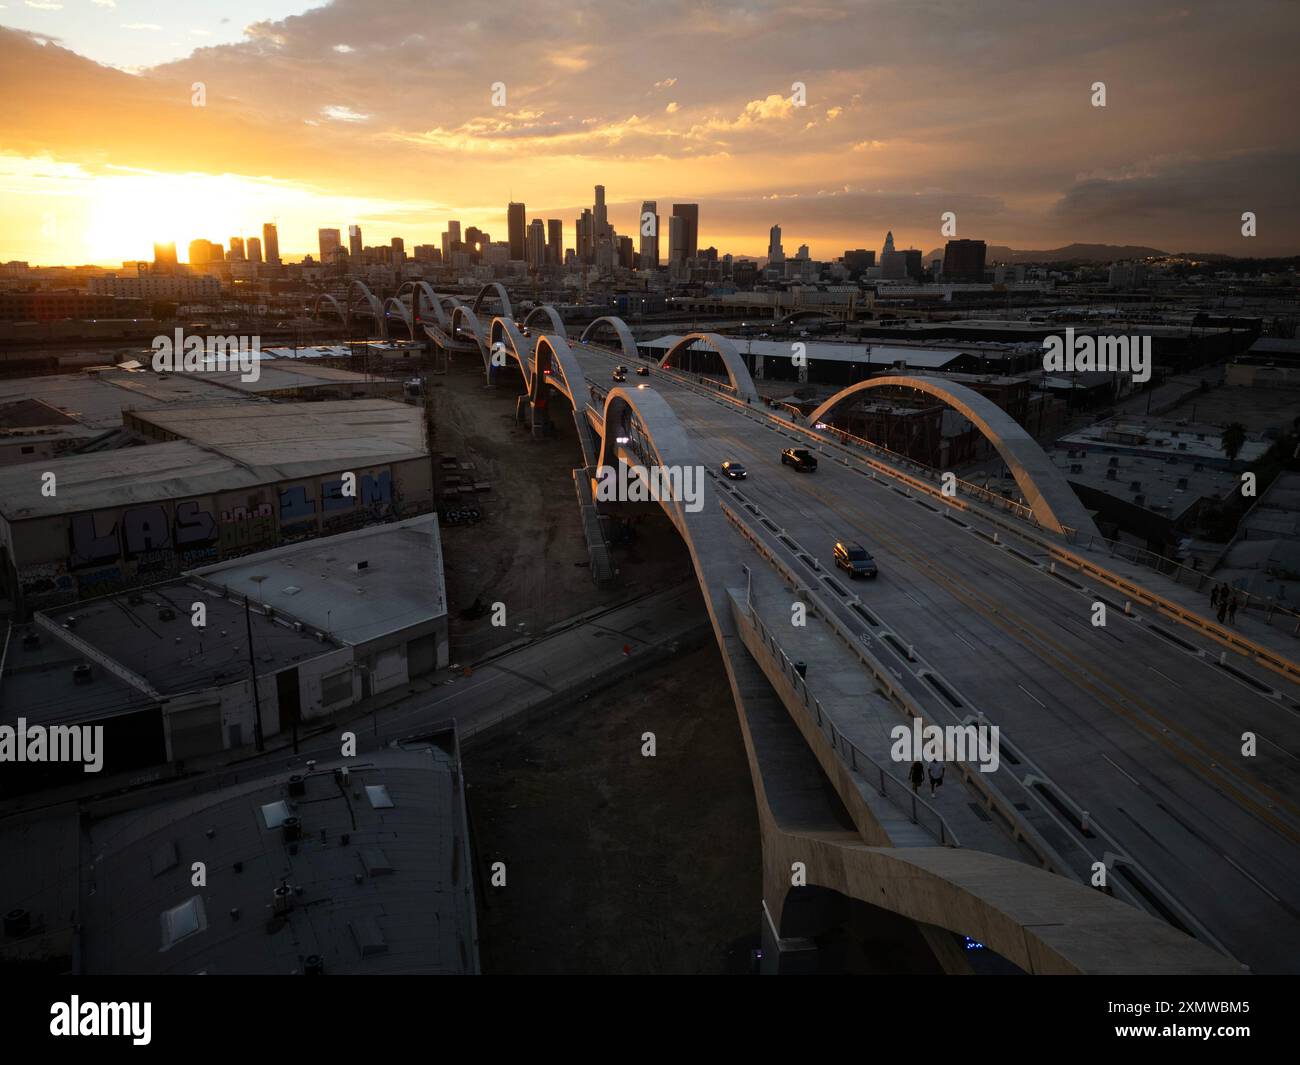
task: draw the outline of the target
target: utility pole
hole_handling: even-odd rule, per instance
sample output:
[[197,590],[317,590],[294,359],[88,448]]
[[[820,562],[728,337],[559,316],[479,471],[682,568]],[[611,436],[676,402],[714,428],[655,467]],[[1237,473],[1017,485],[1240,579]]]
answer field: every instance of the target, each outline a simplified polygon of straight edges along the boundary
[[264,742],[260,704],[260,696],[258,690],[256,664],[253,646],[251,619],[250,597],[246,593],[245,600],[246,625],[250,670],[250,675],[255,706],[255,715],[254,730],[256,749],[261,753],[264,749]]

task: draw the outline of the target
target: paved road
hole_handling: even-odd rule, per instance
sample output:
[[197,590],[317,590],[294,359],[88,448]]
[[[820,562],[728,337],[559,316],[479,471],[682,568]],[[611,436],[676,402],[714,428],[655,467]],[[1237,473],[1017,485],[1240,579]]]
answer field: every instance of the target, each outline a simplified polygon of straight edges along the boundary
[[[959,526],[931,505],[823,456],[816,474],[800,474],[780,464],[779,452],[793,440],[699,391],[654,370],[650,378],[629,377],[629,387],[644,383],[662,393],[690,434],[700,462],[715,471],[724,459],[744,462],[751,476],[738,486],[745,498],[828,568],[835,539],[857,539],[869,547],[882,568],[879,580],[855,588],[881,620],[915,649],[916,663],[897,654],[898,667],[913,672],[928,666],[969,706],[980,708],[1057,792],[1089,812],[1092,837],[1086,839],[1068,811],[1042,801],[1083,843],[1126,856],[1239,959],[1260,971],[1298,971],[1300,953],[1300,689],[1232,654],[1242,672],[1261,679],[1266,693],[1216,665],[1221,648],[1182,629],[1178,638],[1210,653],[1197,654],[1153,631],[1145,614],[1126,619],[1115,591],[1076,587],[1049,573],[1043,554],[1027,542],[994,544],[978,518]],[[595,347],[575,347],[590,381],[607,389],[617,358]],[[1105,627],[1092,625],[1092,605],[1099,600],[1111,602]],[[1258,736],[1255,756],[1241,754],[1246,731]],[[738,534],[736,551],[761,558]],[[775,534],[755,528],[775,545]]]

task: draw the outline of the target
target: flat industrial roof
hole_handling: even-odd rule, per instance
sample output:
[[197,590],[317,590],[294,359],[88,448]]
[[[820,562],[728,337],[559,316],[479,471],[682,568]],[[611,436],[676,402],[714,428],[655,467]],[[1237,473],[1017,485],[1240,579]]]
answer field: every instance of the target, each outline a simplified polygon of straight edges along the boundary
[[323,631],[346,644],[359,645],[393,632],[425,624],[446,614],[447,606],[437,514],[429,514],[293,544],[197,569],[193,575],[214,586],[227,588]]
[[[144,680],[152,690],[166,697],[247,680],[250,668],[244,601],[226,598],[196,581],[175,580],[128,592],[72,604],[38,613],[56,628],[67,631],[70,640],[79,641]],[[328,638],[319,639],[310,631],[296,632],[290,623],[270,618],[255,608],[250,613],[258,675],[274,672],[336,649],[341,645]],[[206,606],[206,627],[197,629],[192,623],[191,606],[200,602]],[[140,596],[144,602],[131,604],[131,596]],[[173,616],[165,620],[162,610],[169,608]]]
[[192,408],[184,410],[138,410],[132,416],[159,429],[218,452],[246,465],[276,471],[274,479],[304,476],[303,466],[319,470],[322,460],[341,470],[351,464],[368,464],[426,457],[422,412],[414,406],[380,399],[356,399],[332,401],[241,405],[234,407]]
[[[15,521],[199,495],[275,482],[276,475],[246,468],[230,458],[184,441],[177,441],[46,460],[38,466],[31,464],[0,466],[0,518]],[[41,472],[55,472],[56,495],[43,496]]]
[[[432,744],[420,750],[383,750],[346,760],[351,782],[340,787],[331,762],[307,769],[258,767],[220,775],[234,784],[90,821],[86,853],[94,856],[93,875],[83,881],[79,912],[84,929],[82,971],[91,974],[302,974],[306,957],[319,956],[325,975],[467,973],[479,971],[472,876],[459,774],[452,754]],[[207,865],[207,887],[192,887],[191,861],[200,857]],[[280,819],[286,816],[301,818],[301,840],[288,841]],[[289,795],[289,775],[304,774],[305,795]],[[285,912],[277,912],[273,892],[287,886]]]
[[288,359],[262,359],[257,362],[258,374],[256,380],[244,380],[240,370],[205,371],[203,376],[218,385],[244,393],[259,394],[292,389],[335,388],[341,385],[352,385],[360,388],[374,386],[376,379],[363,374],[304,361]]
[[[1162,454],[1170,454],[1214,464],[1226,464],[1227,460],[1221,445],[1222,426],[1187,422],[1183,424],[1171,419],[1125,414],[1078,430],[1059,439],[1058,445],[1120,449],[1124,448]],[[1239,462],[1249,462],[1266,452],[1270,444],[1263,441],[1246,439],[1237,458]]]
[[[1143,498],[1141,506],[1176,521],[1192,506],[1204,498],[1222,500],[1240,486],[1239,475],[1224,469],[1206,466],[1185,455],[1172,455],[1164,457],[1117,454],[1096,450],[1071,457],[1068,448],[1059,446],[1050,450],[1049,457],[1070,482],[1077,483],[1130,503],[1140,494]],[[1107,472],[1112,469],[1116,471],[1113,480]],[[1135,491],[1131,486],[1136,482],[1139,486]]]
[[[89,678],[79,681],[74,678],[73,668],[89,661],[80,651],[39,626],[28,624],[11,629],[0,682],[0,722],[12,723],[21,716],[31,724],[70,724],[92,721],[156,705],[156,701],[103,668],[92,667]],[[24,638],[34,633],[39,641],[35,646],[25,645]]]
[[93,373],[67,374],[8,379],[0,379],[0,405],[24,399],[37,399],[60,411],[81,425],[101,431],[121,427],[123,410],[134,407],[248,402],[247,398],[194,375],[171,375],[161,378],[150,372],[102,368]]

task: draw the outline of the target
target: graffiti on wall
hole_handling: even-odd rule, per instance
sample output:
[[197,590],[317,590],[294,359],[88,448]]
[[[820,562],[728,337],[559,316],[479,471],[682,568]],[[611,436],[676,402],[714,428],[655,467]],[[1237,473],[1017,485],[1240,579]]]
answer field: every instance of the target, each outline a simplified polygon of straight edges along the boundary
[[238,553],[265,545],[273,545],[276,541],[276,526],[272,504],[268,502],[261,502],[252,507],[238,506],[222,511],[219,529],[219,544],[222,555]]
[[101,515],[83,513],[72,515],[70,522],[70,549],[68,568],[76,570],[121,560],[136,561],[146,571],[164,569],[175,561],[175,552],[211,547],[217,541],[217,524],[211,515],[193,500],[176,503],[171,518],[163,504],[145,504],[122,511],[116,521]]
[[76,585],[72,576],[68,574],[65,565],[59,562],[50,562],[31,565],[22,568],[18,575],[20,591],[23,597],[45,597],[52,598],[75,593]]
[[286,487],[280,490],[280,532],[283,539],[301,539],[321,531],[335,531],[355,527],[388,514],[394,501],[392,470],[385,469],[361,473],[357,478],[355,495],[344,495],[344,480],[342,476],[321,481],[318,485],[299,484]]

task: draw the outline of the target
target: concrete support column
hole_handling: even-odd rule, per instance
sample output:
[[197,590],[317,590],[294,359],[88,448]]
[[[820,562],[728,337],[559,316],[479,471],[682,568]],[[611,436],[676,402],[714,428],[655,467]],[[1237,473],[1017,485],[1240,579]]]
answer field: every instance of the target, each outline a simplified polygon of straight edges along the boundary
[[804,938],[780,938],[774,925],[765,899],[762,906],[761,950],[762,954],[759,970],[761,975],[815,974],[818,970],[818,948],[813,940]]

